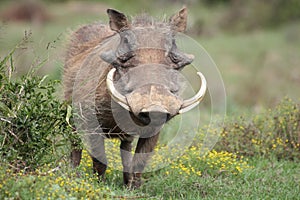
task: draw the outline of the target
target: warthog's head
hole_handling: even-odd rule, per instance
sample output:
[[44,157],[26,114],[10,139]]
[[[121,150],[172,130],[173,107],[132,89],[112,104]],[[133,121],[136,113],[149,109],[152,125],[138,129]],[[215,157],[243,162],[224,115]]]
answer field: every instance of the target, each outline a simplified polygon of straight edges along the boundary
[[187,22],[187,10],[184,8],[170,18],[169,22],[156,22],[151,18],[144,15],[137,17],[131,22],[128,21],[125,15],[115,10],[109,9],[107,10],[110,20],[110,28],[118,33],[120,41],[118,46],[115,49],[102,53],[101,58],[113,66],[107,77],[107,82],[108,90],[113,100],[129,111],[136,120],[145,125],[151,123],[161,125],[176,115],[188,111],[197,105],[202,99],[206,90],[206,81],[202,74],[198,72],[202,82],[199,92],[192,98],[185,100],[179,97],[178,92],[180,88],[180,70],[193,61],[194,56],[182,52],[176,47],[175,36],[176,32],[181,32],[185,31]]

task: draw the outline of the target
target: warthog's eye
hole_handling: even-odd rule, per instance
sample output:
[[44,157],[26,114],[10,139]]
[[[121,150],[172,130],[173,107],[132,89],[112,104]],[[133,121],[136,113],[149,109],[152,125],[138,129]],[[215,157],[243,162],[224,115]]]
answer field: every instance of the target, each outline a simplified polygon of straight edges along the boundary
[[174,52],[170,52],[169,56],[172,62],[176,64],[178,63],[182,60],[180,55],[178,53]]
[[172,47],[170,51],[168,56],[173,63],[175,64],[174,68],[177,69],[183,68],[185,66],[193,62],[194,57],[193,55],[189,55],[182,52],[177,48],[175,41],[173,41]]
[[174,64],[175,64],[174,68],[177,69],[183,68],[185,66],[191,63],[192,63],[193,59],[193,55],[188,55],[181,52],[177,50],[173,51],[172,50],[169,54],[169,57]]
[[173,89],[169,90],[172,92],[170,93],[177,94],[179,92],[179,88],[175,88],[177,89]]
[[120,42],[116,50],[112,50],[105,52],[104,52],[100,55],[103,60],[111,64],[115,67],[122,67],[126,68],[131,63],[125,63],[128,61],[133,57],[135,56],[135,52],[134,51],[136,48],[136,39],[134,34],[129,30],[125,30],[127,31],[120,32]]
[[122,63],[124,63],[130,59],[135,55],[134,51],[136,46],[136,40],[135,36],[132,31],[128,30],[120,33],[121,40],[119,45],[117,49],[116,55],[118,60]]
[[122,63],[124,63],[131,59],[135,54],[133,53],[135,52],[127,52],[127,53],[120,55],[117,56],[117,59]]

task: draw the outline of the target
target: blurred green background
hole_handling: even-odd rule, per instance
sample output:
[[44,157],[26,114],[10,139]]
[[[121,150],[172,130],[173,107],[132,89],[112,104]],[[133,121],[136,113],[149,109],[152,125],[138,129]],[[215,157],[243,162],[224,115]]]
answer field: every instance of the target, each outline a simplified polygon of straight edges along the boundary
[[138,1],[130,0],[125,1],[119,0],[87,0],[83,1],[63,0],[44,1],[32,0],[7,1],[0,0],[0,58],[4,56],[24,39],[28,41],[22,44],[14,56],[15,65],[19,74],[24,74],[30,68],[45,60],[47,61],[38,73],[47,74],[54,79],[60,79],[63,67],[64,53],[70,32],[81,25],[97,21],[107,22],[106,8],[114,8],[132,16],[145,12],[158,17],[169,16],[178,11],[184,4],[189,10],[189,21],[187,34],[197,40],[208,52],[218,66],[224,81],[227,95],[228,107],[228,113],[246,110],[253,112],[259,112],[263,108],[268,108],[273,106],[286,96],[298,102],[300,97],[300,0],[254,0],[250,1],[228,0],[190,0],[182,1],[178,0],[152,1],[142,0]]

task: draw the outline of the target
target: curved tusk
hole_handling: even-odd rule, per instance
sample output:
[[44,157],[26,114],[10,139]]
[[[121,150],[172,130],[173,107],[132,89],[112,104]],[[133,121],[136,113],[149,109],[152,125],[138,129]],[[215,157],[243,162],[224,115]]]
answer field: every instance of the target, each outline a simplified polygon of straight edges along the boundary
[[118,92],[116,88],[114,86],[113,80],[114,74],[116,70],[115,68],[112,68],[109,72],[107,76],[106,82],[108,90],[112,99],[120,105],[125,109],[129,111],[130,111],[130,109],[127,103],[126,97]]
[[181,114],[186,112],[190,110],[199,104],[200,102],[203,98],[206,92],[207,87],[207,83],[205,78],[203,74],[201,72],[197,72],[201,79],[201,87],[196,95],[189,99],[185,100],[184,101],[181,107],[181,108],[178,113]]

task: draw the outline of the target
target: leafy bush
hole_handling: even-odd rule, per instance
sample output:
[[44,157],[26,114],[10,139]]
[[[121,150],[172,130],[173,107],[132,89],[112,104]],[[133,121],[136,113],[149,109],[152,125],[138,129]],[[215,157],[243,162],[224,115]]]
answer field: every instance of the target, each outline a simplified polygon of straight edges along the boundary
[[58,148],[64,146],[72,135],[72,129],[66,120],[67,116],[68,105],[64,102],[60,102],[54,95],[57,86],[59,82],[50,80],[46,82],[46,77],[35,76],[34,69],[25,76],[13,80],[12,75],[14,71],[13,62],[13,54],[14,50],[0,62],[0,151],[1,160],[8,162],[17,170],[24,168],[34,168],[45,163],[48,163],[56,160],[64,148]]
[[234,119],[226,123],[225,124],[221,133],[222,138],[215,148],[218,150],[223,150],[234,153],[238,152],[243,155],[248,155],[275,156],[280,159],[300,159],[300,106],[289,98],[285,98],[282,102],[277,105],[274,109],[270,109],[263,113],[257,115],[248,120],[243,117],[239,117],[238,119]]

